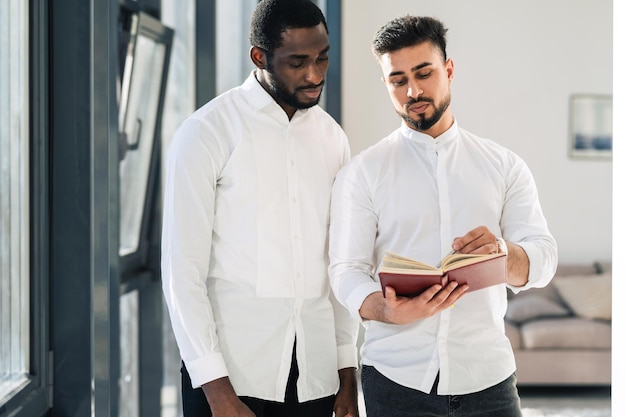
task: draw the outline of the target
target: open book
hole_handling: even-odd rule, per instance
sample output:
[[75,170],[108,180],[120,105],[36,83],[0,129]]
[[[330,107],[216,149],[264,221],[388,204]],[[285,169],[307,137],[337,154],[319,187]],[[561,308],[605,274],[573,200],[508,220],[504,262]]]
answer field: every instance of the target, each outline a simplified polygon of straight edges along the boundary
[[386,251],[379,274],[379,276],[384,296],[386,286],[392,287],[399,296],[413,297],[418,295],[425,290],[435,284],[445,285],[450,281],[456,281],[461,285],[466,283],[469,285],[468,292],[477,290],[494,285],[506,283],[506,253],[488,254],[466,254],[456,253],[446,256],[441,262],[440,267],[436,267]]

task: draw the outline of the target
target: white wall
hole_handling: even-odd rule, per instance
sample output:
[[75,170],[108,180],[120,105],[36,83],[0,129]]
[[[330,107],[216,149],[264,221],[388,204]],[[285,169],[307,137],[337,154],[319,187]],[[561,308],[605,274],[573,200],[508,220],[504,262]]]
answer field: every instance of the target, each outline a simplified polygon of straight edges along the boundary
[[452,111],[462,127],[484,137],[493,139],[516,152],[527,162],[536,179],[545,216],[558,243],[560,262],[588,262],[612,259],[612,163],[608,161],[570,159],[568,155],[568,101],[571,94],[580,93],[612,94],[613,17],[611,0],[525,0],[520,2],[496,0],[442,0],[434,1],[398,0],[343,0],[342,90],[343,100],[342,123],[349,137],[354,155],[388,134],[400,125],[380,78],[381,73],[370,51],[370,42],[376,30],[390,19],[407,14],[429,15],[440,18],[448,28],[448,54],[455,62],[455,78],[452,88]]

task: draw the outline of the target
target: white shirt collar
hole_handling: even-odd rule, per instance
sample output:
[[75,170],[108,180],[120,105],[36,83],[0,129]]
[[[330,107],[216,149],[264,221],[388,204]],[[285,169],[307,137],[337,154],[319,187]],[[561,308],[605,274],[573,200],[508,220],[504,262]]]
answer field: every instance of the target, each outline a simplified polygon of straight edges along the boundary
[[452,141],[456,137],[458,136],[459,128],[456,119],[455,119],[452,125],[449,129],[439,136],[435,138],[429,135],[422,132],[417,131],[407,126],[403,121],[400,129],[402,134],[402,135],[412,140],[429,145],[435,145],[439,144],[443,145]]
[[[242,85],[242,89],[246,92],[245,96],[247,100],[254,109],[258,111],[271,106],[274,111],[278,109],[284,114],[286,114],[284,110],[264,88],[255,76],[256,70],[253,70]],[[306,112],[309,109],[298,109],[295,115]]]

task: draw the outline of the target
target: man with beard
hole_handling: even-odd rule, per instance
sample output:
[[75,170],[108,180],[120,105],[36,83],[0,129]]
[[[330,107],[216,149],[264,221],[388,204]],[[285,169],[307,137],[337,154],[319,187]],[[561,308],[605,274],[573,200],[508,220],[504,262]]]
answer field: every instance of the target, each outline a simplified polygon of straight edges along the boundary
[[328,279],[327,237],[331,188],[336,172],[350,159],[348,140],[340,127],[318,104],[328,66],[329,43],[326,22],[319,8],[309,0],[263,0],[257,5],[250,24],[251,58],[256,68],[244,83],[207,103],[180,125],[167,152],[162,245],[163,290],[182,359],[182,396],[184,416],[268,416],[358,416],[355,375],[357,322],[332,296]]
[[[363,390],[367,417],[457,416],[506,417],[522,416],[517,392],[513,351],[504,331],[504,316],[507,306],[507,287],[516,292],[532,287],[544,286],[551,280],[557,265],[557,245],[549,231],[539,203],[537,190],[529,169],[518,156],[493,141],[481,138],[460,128],[450,109],[450,88],[454,75],[454,63],[446,54],[446,30],[440,21],[429,17],[404,16],[387,23],[377,32],[372,46],[392,102],[403,122],[400,128],[354,158],[338,175],[333,189],[330,231],[330,266],[331,286],[337,298],[365,327],[364,343],[361,350]],[[455,282],[434,286],[413,298],[397,296],[393,288],[387,286],[385,299],[377,275],[384,252],[389,251],[434,265],[452,250],[465,254],[507,253],[506,283],[470,292],[467,284],[460,286]]]

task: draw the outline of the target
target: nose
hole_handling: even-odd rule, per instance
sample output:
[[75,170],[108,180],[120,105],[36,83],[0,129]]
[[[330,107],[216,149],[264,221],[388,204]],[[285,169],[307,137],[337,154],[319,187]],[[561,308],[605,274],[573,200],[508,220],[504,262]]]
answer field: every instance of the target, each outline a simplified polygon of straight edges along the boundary
[[306,82],[317,85],[323,81],[325,74],[326,70],[326,66],[319,65],[314,63],[308,66],[307,71],[305,77]]
[[422,93],[423,95],[423,90],[422,90],[417,82],[413,80],[408,83],[407,96],[413,98],[417,99]]

